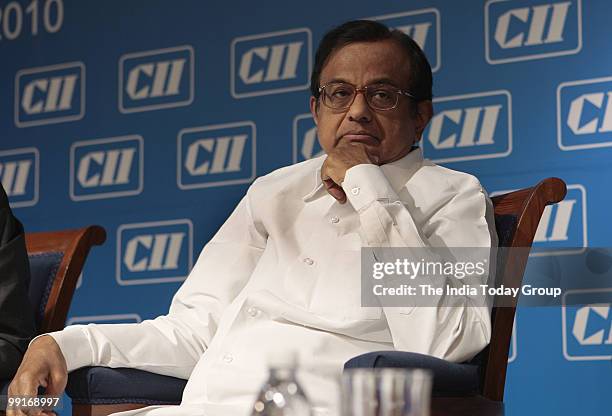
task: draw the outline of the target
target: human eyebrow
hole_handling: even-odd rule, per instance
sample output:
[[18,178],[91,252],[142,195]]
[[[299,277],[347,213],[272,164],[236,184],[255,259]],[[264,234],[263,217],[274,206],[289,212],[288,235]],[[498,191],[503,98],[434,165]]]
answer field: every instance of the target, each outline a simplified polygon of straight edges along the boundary
[[[386,85],[401,89],[396,82],[389,78],[381,77],[382,78],[377,78],[367,83],[366,85]],[[327,85],[333,83],[342,83],[351,85],[355,86],[352,83],[342,78],[333,78],[325,82],[322,82],[321,85]]]
[[392,86],[396,88],[400,88],[395,81],[394,81],[389,78],[378,78],[369,82],[368,85],[379,85],[381,84],[388,85]]
[[339,83],[352,84],[346,80],[341,78],[334,78],[332,79],[327,81],[323,83],[322,84],[322,85],[326,85],[332,83]]

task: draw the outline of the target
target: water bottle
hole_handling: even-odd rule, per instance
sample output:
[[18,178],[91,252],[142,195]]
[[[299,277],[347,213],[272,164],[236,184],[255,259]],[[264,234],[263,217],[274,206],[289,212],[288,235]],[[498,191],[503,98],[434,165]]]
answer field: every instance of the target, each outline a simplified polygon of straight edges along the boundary
[[296,378],[297,362],[295,353],[277,353],[268,360],[269,364],[269,376],[267,381],[263,385],[253,406],[251,416],[311,416],[311,408],[307,398]]

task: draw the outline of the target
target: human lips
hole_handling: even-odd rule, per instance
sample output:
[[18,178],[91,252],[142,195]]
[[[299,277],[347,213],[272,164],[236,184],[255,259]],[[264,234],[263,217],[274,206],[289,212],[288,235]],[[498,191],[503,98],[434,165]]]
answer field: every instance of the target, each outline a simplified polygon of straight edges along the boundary
[[350,142],[354,142],[361,143],[369,145],[378,145],[380,141],[377,137],[367,132],[360,131],[358,132],[353,132],[347,133],[341,136],[341,139],[347,140]]

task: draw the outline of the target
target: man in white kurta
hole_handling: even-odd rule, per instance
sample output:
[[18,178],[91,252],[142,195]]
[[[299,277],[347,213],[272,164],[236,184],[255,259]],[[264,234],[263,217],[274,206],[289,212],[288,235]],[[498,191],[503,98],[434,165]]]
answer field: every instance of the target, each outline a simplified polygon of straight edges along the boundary
[[[431,307],[360,307],[360,249],[362,245],[422,247],[443,243],[449,246],[483,247],[492,244],[492,218],[488,217],[488,201],[478,181],[472,176],[442,168],[423,160],[420,149],[415,149],[402,159],[384,166],[358,165],[348,170],[343,186],[347,191],[348,203],[340,205],[324,190],[318,170],[323,157],[278,170],[255,181],[232,215],[204,249],[191,274],[175,296],[168,315],[138,324],[72,326],[53,334],[67,360],[69,371],[85,366],[130,367],[189,379],[182,401],[206,410],[208,405],[249,407],[266,375],[267,356],[276,349],[299,351],[302,367],[316,367],[319,360],[341,372],[343,363],[354,356],[370,351],[395,349],[423,353],[459,362],[469,359],[488,344],[491,325],[486,308],[471,307],[438,309]],[[321,407],[334,398],[326,395],[326,386],[315,381],[303,387]],[[235,414],[219,410],[219,415]]]
[[[56,365],[57,375],[85,366],[129,367],[189,379],[180,407],[147,408],[126,413],[142,415],[190,415],[221,416],[248,415],[258,389],[267,376],[267,358],[276,351],[298,351],[303,385],[318,415],[332,415],[338,400],[332,377],[340,374],[344,363],[355,355],[378,350],[398,350],[418,352],[457,362],[467,361],[488,344],[490,336],[489,308],[474,307],[470,298],[453,299],[454,307],[361,307],[360,247],[493,247],[496,243],[491,204],[476,177],[444,168],[423,159],[422,151],[414,145],[431,116],[431,104],[419,105],[417,114],[398,88],[386,86],[356,89],[350,85],[380,85],[403,73],[402,48],[394,38],[378,40],[345,44],[323,62],[319,90],[325,98],[312,97],[311,106],[326,155],[278,170],[257,179],[223,226],[204,248],[192,272],[174,297],[168,314],[139,324],[75,325],[38,340],[59,346],[66,368]],[[34,347],[34,341],[22,367],[58,385],[66,382],[59,377],[56,382],[44,367],[51,366]],[[12,394],[25,394],[30,386],[22,380],[11,385]]]

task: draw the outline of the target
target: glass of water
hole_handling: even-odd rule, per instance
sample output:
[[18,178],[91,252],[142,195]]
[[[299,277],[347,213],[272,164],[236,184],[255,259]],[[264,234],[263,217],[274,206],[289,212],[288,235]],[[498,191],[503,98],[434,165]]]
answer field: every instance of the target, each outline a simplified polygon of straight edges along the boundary
[[343,372],[341,383],[341,416],[430,416],[430,403],[432,387],[432,375],[430,371],[419,369],[404,369],[387,368],[383,369],[348,369]]

